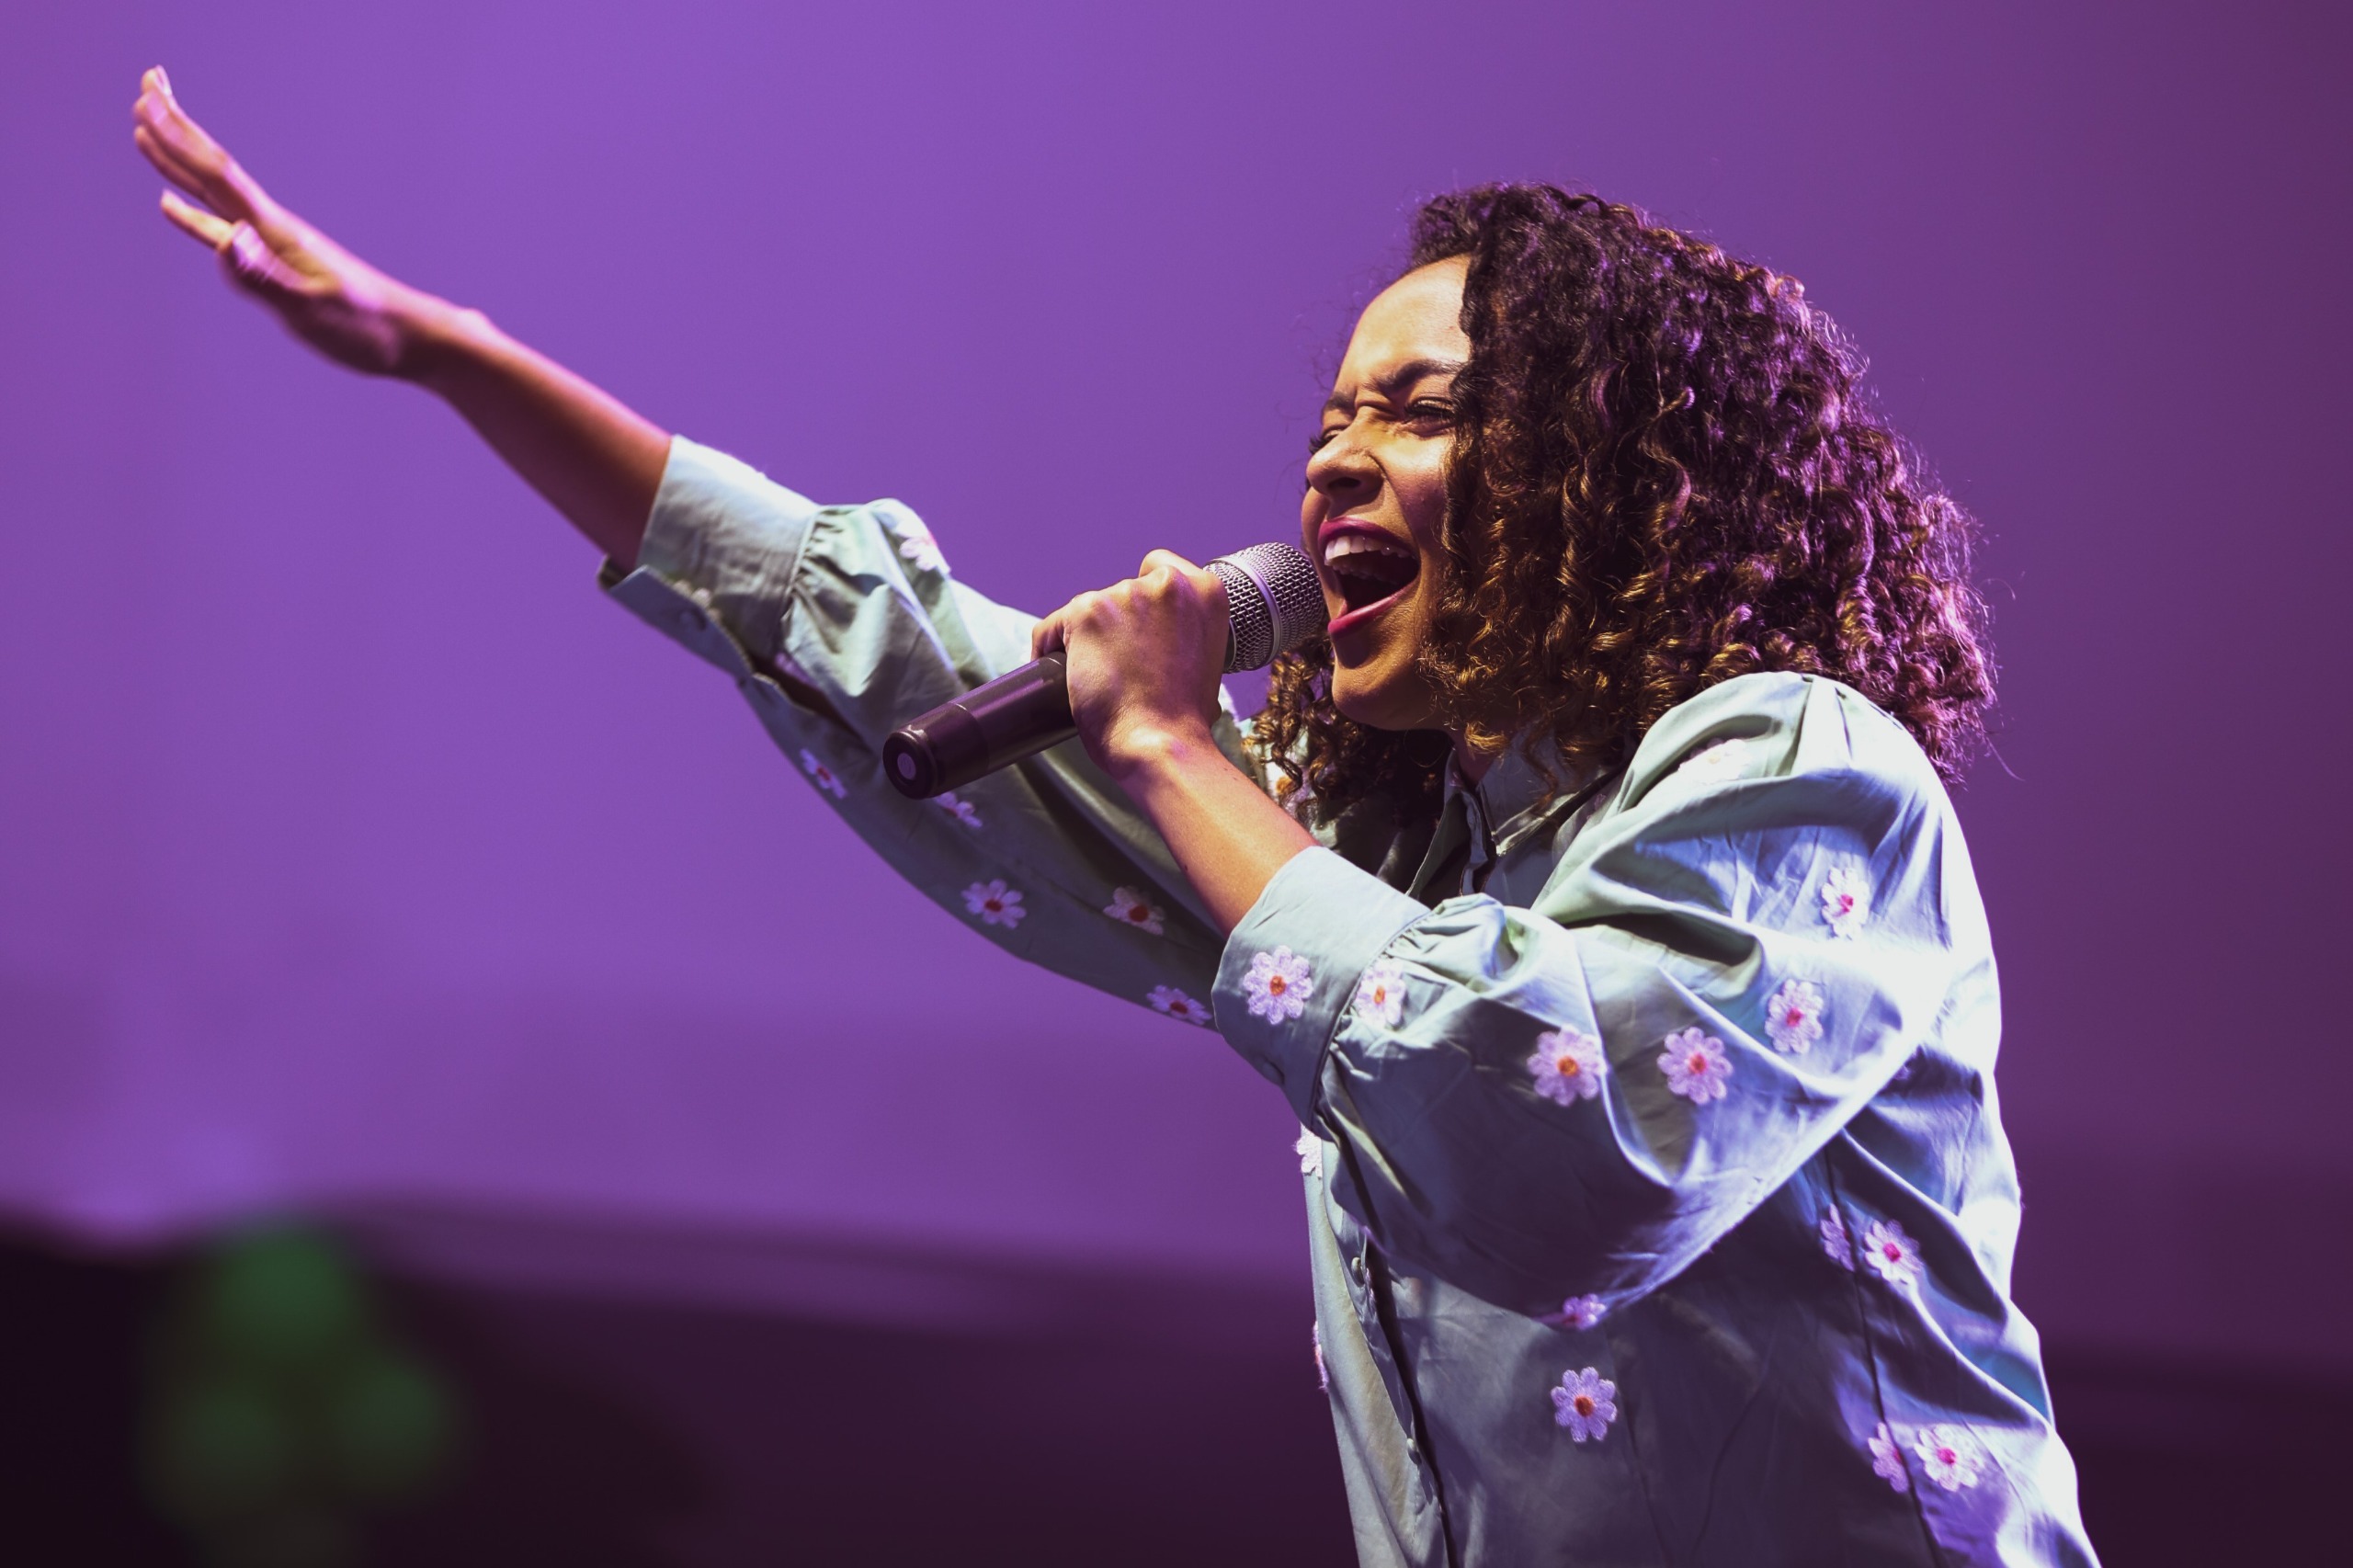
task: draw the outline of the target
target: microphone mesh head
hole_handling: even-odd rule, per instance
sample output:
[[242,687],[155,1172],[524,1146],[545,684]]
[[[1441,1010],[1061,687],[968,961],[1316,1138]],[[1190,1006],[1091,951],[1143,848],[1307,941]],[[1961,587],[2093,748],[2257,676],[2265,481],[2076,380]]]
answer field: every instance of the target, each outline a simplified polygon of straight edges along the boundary
[[1229,609],[1230,636],[1226,669],[1232,672],[1259,669],[1271,663],[1274,657],[1322,632],[1327,618],[1319,577],[1312,560],[1295,546],[1266,542],[1211,561],[1207,567],[1225,583]]

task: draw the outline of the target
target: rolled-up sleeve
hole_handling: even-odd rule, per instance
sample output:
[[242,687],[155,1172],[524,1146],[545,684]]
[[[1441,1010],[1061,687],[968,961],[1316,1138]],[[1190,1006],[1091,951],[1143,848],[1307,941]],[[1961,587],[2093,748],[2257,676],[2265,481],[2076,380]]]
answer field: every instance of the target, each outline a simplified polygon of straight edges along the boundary
[[[635,570],[607,566],[601,581],[618,602],[730,676],[779,747],[824,801],[904,876],[965,924],[1020,957],[1188,1022],[1205,1025],[1221,938],[1156,832],[1072,741],[931,802],[907,800],[888,784],[880,767],[883,738],[912,717],[1027,661],[1033,618],[994,602],[955,580],[933,534],[909,508],[892,501],[823,507],[725,454],[675,438]],[[1229,716],[1218,737],[1232,760],[1248,769],[1239,733]]]
[[1529,908],[1474,895],[1424,907],[1330,852],[1302,852],[1272,882],[1225,946],[1214,1001],[1222,1031],[1340,1151],[1333,1191],[1387,1250],[1501,1306],[1537,1315],[1587,1292],[1620,1303],[1665,1282],[1764,1200],[1884,1085],[1931,1028],[1956,975],[1944,889],[1945,858],[1961,854],[1944,794],[1917,750],[1888,719],[1835,683],[1781,676],[1733,682],[1678,708],[1647,735],[1612,803],[1578,832]]

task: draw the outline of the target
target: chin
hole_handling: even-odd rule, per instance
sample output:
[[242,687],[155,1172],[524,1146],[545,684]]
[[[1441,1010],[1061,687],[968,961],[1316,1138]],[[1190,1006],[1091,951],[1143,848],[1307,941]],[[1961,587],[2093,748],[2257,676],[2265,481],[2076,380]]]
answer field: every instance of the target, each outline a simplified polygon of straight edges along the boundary
[[1435,728],[1427,697],[1408,676],[1367,678],[1369,672],[1335,668],[1331,696],[1336,711],[1351,722],[1370,729],[1400,732]]

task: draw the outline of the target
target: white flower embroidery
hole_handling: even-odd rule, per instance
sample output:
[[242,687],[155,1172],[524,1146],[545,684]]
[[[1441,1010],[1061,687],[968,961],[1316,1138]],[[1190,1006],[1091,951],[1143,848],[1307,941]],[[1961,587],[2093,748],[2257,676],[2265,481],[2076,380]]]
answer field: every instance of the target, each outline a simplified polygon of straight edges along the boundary
[[1914,1451],[1920,1457],[1927,1476],[1949,1493],[1977,1485],[1984,1457],[1975,1438],[1961,1426],[1941,1423],[1923,1431],[1914,1444]]
[[1868,1441],[1874,1473],[1886,1480],[1895,1493],[1904,1494],[1909,1491],[1909,1478],[1900,1449],[1885,1423],[1881,1422]]
[[801,753],[801,760],[806,771],[820,789],[830,793],[837,799],[846,799],[846,787],[830,767],[815,756],[813,752],[803,749]]
[[1395,961],[1381,960],[1369,966],[1360,979],[1355,998],[1355,1007],[1359,1014],[1385,1028],[1395,1028],[1401,1021],[1405,996],[1404,970]]
[[983,825],[972,801],[959,797],[955,790],[944,791],[933,798],[933,804],[966,825],[976,830]]
[[1023,893],[1010,888],[1000,879],[994,879],[984,884],[977,882],[964,890],[963,895],[970,913],[979,916],[984,924],[1016,927],[1027,912],[1022,905]]
[[1581,1444],[1589,1439],[1600,1440],[1619,1413],[1614,1403],[1615,1382],[1599,1377],[1597,1369],[1589,1368],[1564,1373],[1560,1386],[1550,1392],[1556,1408],[1556,1425],[1568,1429],[1574,1441]]
[[1110,903],[1102,912],[1115,920],[1154,936],[1164,935],[1165,911],[1152,904],[1136,890],[1123,886],[1114,890]]
[[1803,1055],[1823,1034],[1824,997],[1819,988],[1810,982],[1794,978],[1786,980],[1766,1003],[1766,1029],[1774,1048],[1787,1054]]
[[1155,986],[1146,997],[1147,1002],[1154,1010],[1166,1016],[1202,1027],[1208,1027],[1211,1022],[1210,1011],[1205,1006],[1176,988],[1164,984]]
[[1600,1040],[1567,1027],[1538,1035],[1535,1051],[1524,1064],[1534,1079],[1536,1092],[1563,1106],[1599,1095],[1605,1065]]
[[1578,1331],[1589,1330],[1602,1319],[1608,1309],[1599,1296],[1588,1294],[1568,1298],[1563,1304],[1562,1316],[1566,1326]]
[[1298,1155],[1302,1175],[1316,1174],[1321,1169],[1322,1149],[1321,1142],[1315,1134],[1302,1126],[1294,1145],[1294,1153]]
[[1838,1266],[1852,1273],[1856,1267],[1850,1236],[1842,1216],[1835,1207],[1826,1207],[1818,1226],[1823,1250]]
[[1750,745],[1746,740],[1735,737],[1719,740],[1695,752],[1675,770],[1674,777],[1696,783],[1720,782],[1739,777],[1745,772],[1749,763]]
[[1916,1242],[1904,1231],[1900,1223],[1893,1220],[1873,1220],[1864,1230],[1860,1250],[1864,1260],[1891,1285],[1900,1289],[1913,1286],[1922,1267]]
[[935,536],[926,524],[911,514],[898,513],[893,515],[894,529],[902,537],[898,553],[912,566],[918,571],[947,574],[947,567]]
[[1312,1325],[1312,1342],[1319,1392],[1329,1392],[1329,1381],[1320,1329],[1320,1321]]
[[1658,1064],[1668,1079],[1671,1093],[1688,1098],[1697,1106],[1725,1097],[1733,1066],[1723,1051],[1723,1041],[1696,1027],[1666,1035]]
[[1837,937],[1853,938],[1869,920],[1870,913],[1870,887],[1865,876],[1850,865],[1843,864],[1833,867],[1825,877],[1821,894],[1824,918]]
[[1309,963],[1285,946],[1255,954],[1249,970],[1242,983],[1249,1000],[1248,1012],[1277,1024],[1301,1016],[1314,986]]

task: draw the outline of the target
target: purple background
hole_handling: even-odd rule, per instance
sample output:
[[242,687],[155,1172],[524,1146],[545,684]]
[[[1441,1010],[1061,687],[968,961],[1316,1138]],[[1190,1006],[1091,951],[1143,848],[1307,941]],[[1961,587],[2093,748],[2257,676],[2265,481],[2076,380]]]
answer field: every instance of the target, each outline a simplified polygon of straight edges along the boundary
[[[2336,1003],[2347,868],[2341,590],[2350,555],[2337,462],[2347,399],[2346,24],[2322,7],[1565,6],[569,6],[440,0],[415,6],[10,6],[0,17],[0,494],[8,551],[0,671],[0,1205],[88,1238],[133,1241],[264,1209],[379,1209],[1187,1270],[1269,1283],[1304,1278],[1290,1117],[1219,1042],[1010,961],[891,879],[773,751],[723,681],[597,597],[591,555],[439,406],[307,360],[161,221],[126,115],[140,69],[164,60],[189,108],[293,208],[388,270],[490,312],[649,414],[825,500],[899,495],[929,518],[967,581],[1034,608],[1125,573],[1154,543],[1206,553],[1292,528],[1303,440],[1354,310],[1386,275],[1415,199],[1478,177],[1549,177],[1635,201],[1796,275],[1873,355],[1881,396],[1981,517],[2005,676],[1998,747],[1961,795],[2009,993],[2002,1091],[2029,1194],[2019,1295],[2054,1338],[2353,1367],[2336,1325],[2353,1150],[2342,1131],[2353,1067]],[[444,1259],[481,1270],[536,1267],[479,1236]],[[658,1245],[608,1266],[683,1278]],[[686,1288],[760,1294],[758,1281],[716,1274]]]

